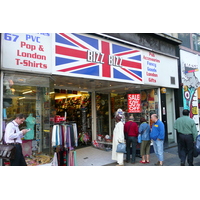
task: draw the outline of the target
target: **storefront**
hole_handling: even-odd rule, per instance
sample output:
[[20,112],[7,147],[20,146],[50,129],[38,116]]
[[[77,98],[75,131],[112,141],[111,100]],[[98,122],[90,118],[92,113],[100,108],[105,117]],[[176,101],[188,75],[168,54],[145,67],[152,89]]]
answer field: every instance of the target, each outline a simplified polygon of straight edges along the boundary
[[200,109],[199,102],[200,102],[199,93],[200,82],[199,78],[200,74],[199,70],[200,62],[200,55],[196,54],[182,50],[180,50],[181,70],[182,85],[183,97],[183,109],[189,109],[190,111],[190,117],[194,120],[196,124],[197,130],[199,133],[199,107]]
[[[139,123],[140,117],[145,117],[150,123],[150,114],[157,113],[166,126],[166,142],[177,142],[173,128],[173,120],[175,119],[174,106],[174,89],[178,87],[178,72],[177,59],[175,56],[165,55],[160,52],[155,52],[151,49],[134,46],[134,44],[128,44],[102,37],[98,35],[90,34],[2,34],[1,61],[1,107],[3,111],[1,114],[1,130],[4,130],[6,123],[10,121],[16,113],[24,113],[27,117],[27,123],[23,126],[28,127],[28,116],[32,119],[33,130],[28,137],[23,140],[24,155],[30,157],[30,155],[42,155],[48,163],[48,155],[52,155],[55,149],[53,145],[52,132],[53,127],[64,123],[68,126],[75,125],[77,131],[74,143],[75,149],[84,145],[87,145],[95,141],[105,147],[106,142],[110,143],[112,140],[112,133],[114,126],[114,115],[119,108],[122,109],[124,116],[124,122],[131,115],[135,116],[135,121]],[[135,96],[137,101],[133,103]]]

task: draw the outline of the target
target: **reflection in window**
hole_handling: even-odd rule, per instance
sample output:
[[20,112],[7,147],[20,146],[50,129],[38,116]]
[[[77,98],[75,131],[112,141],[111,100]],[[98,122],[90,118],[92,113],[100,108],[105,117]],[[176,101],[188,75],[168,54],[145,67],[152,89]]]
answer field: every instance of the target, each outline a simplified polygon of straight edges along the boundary
[[190,33],[178,33],[178,37],[181,41],[182,39],[182,44],[181,45],[186,47],[191,48],[190,39]]
[[193,43],[193,47],[195,51],[199,51],[200,53],[200,33],[193,33],[192,36]]

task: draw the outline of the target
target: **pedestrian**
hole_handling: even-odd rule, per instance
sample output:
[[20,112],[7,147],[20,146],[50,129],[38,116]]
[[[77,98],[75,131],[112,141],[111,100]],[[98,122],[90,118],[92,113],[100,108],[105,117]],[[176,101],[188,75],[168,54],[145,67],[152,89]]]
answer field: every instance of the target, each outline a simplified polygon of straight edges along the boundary
[[142,140],[140,148],[140,153],[142,157],[142,160],[139,162],[144,164],[146,163],[149,163],[150,162],[149,157],[150,159],[150,143],[151,145],[150,134],[151,130],[150,129],[150,125],[149,125],[144,117],[141,117],[140,122],[141,123],[139,127],[139,134],[141,134]]
[[178,118],[175,122],[174,125],[174,129],[176,129],[178,133],[179,141],[179,145],[180,150],[179,154],[180,158],[180,164],[181,166],[185,166],[186,157],[187,157],[187,161],[189,165],[189,166],[193,166],[193,155],[194,143],[198,134],[197,131],[196,125],[193,119],[192,120],[189,116],[190,111],[186,109],[184,109],[182,113],[183,115],[183,116]]
[[16,148],[15,158],[10,160],[10,165],[13,166],[27,166],[26,162],[25,161],[24,157],[22,153],[22,145],[21,147],[22,139],[20,139],[24,137],[24,136],[28,131],[27,129],[19,130],[19,125],[23,124],[25,120],[25,116],[22,114],[17,114],[15,119],[7,124],[6,128],[5,129],[5,136],[4,136],[6,144],[11,144],[15,146]]
[[134,122],[134,118],[135,117],[131,116],[129,117],[129,121],[125,123],[124,128],[124,133],[126,136],[126,142],[127,152],[126,161],[127,163],[130,162],[130,157],[131,147],[132,145],[132,158],[131,163],[133,164],[135,163],[136,151],[137,142],[138,132],[139,134],[138,130],[138,126],[136,122]]
[[152,138],[154,151],[158,159],[158,162],[153,165],[159,166],[163,166],[164,155],[164,144],[165,130],[163,122],[159,120],[157,114],[152,114],[151,116],[151,120],[154,122],[152,126],[152,129],[150,135],[151,140]]
[[124,141],[124,125],[122,121],[121,122],[122,116],[118,114],[115,118],[116,122],[117,122],[114,129],[113,134],[112,152],[112,160],[116,160],[118,164],[116,165],[118,166],[122,166],[124,165],[123,156],[125,154],[121,153],[117,153],[116,150],[117,150],[117,146],[119,143],[123,143]]

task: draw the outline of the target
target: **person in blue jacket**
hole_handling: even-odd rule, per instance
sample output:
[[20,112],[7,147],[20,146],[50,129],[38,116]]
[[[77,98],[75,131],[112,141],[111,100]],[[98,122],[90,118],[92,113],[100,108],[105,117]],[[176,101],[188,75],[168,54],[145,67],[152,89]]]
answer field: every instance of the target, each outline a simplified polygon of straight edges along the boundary
[[163,154],[164,152],[164,142],[165,132],[165,128],[163,122],[159,120],[157,114],[152,114],[151,116],[151,120],[154,122],[152,126],[152,129],[150,135],[151,140],[152,138],[153,143],[154,151],[156,155],[157,156],[159,161],[154,165],[159,166],[163,166],[163,162],[164,158]]

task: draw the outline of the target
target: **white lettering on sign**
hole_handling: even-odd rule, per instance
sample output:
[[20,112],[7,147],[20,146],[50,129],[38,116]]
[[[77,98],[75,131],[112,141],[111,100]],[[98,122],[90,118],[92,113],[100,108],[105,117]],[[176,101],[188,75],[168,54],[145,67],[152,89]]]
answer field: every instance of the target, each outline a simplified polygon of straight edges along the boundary
[[104,62],[103,63],[104,55],[104,54],[100,52],[88,50],[87,53],[87,61],[90,62],[100,63],[103,64]]
[[141,105],[140,101],[141,97],[140,99],[140,94],[128,94],[128,112],[131,113],[137,113],[141,112]]
[[118,56],[109,55],[109,59],[108,59],[109,61],[109,65],[120,67],[122,67],[122,58]]

